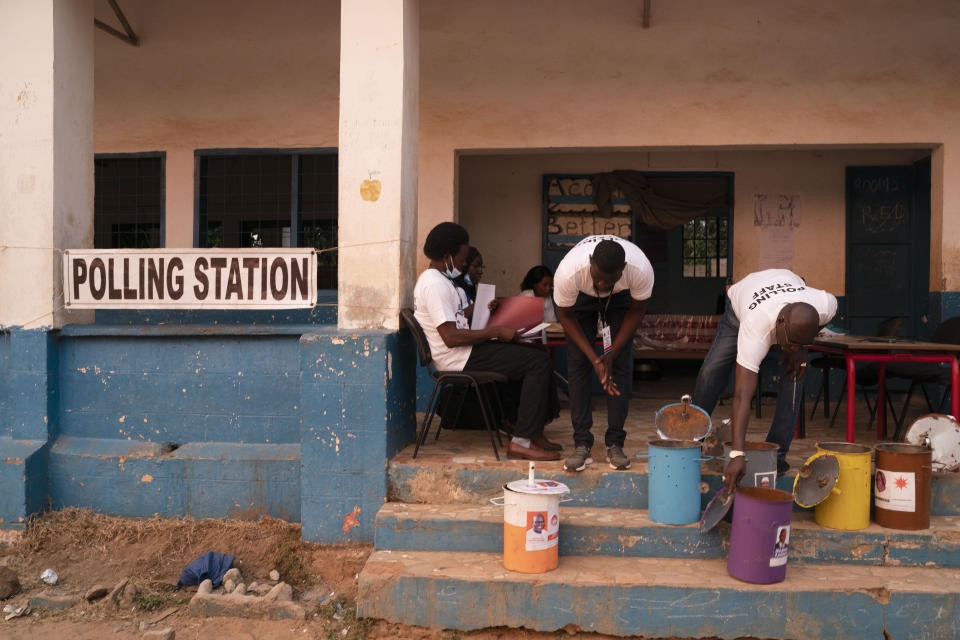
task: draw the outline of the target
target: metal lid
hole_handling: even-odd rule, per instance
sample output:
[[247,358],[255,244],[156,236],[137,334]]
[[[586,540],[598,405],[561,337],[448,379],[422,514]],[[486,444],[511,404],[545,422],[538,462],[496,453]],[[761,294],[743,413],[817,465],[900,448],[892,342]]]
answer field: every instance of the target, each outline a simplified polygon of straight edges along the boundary
[[953,416],[940,414],[928,414],[918,418],[909,428],[904,439],[909,444],[925,446],[931,449],[932,471],[954,470],[960,466],[960,424]]
[[520,479],[506,483],[505,488],[518,493],[530,494],[553,495],[559,495],[569,493],[569,488],[564,484],[559,482],[540,479],[535,479],[532,485],[528,479]]
[[699,523],[699,531],[701,534],[711,530],[723,519],[732,506],[734,501],[734,496],[728,493],[726,487],[722,487],[710,501],[704,510]]
[[833,490],[839,475],[839,461],[835,455],[820,455],[812,457],[800,468],[794,482],[793,493],[795,502],[802,507],[813,507],[827,498]]
[[692,404],[690,395],[683,395],[680,403],[675,403],[664,406],[657,413],[655,417],[655,425],[660,438],[668,440],[701,440],[709,434],[712,428],[712,422],[708,413],[698,406]]

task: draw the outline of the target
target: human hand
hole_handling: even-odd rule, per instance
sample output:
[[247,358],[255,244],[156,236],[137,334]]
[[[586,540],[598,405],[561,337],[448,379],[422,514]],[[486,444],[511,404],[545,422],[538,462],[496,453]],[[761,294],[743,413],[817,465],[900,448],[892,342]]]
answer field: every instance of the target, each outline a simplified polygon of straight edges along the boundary
[[791,353],[784,353],[782,357],[783,370],[785,375],[794,380],[798,380],[802,379],[808,369],[807,356],[806,350],[801,348]]
[[495,298],[488,303],[488,308],[491,313],[495,311],[497,308],[499,304],[499,300]]
[[513,342],[517,340],[518,336],[518,331],[510,327],[499,326],[494,328],[495,334],[495,339],[504,342]]
[[728,494],[732,495],[734,492],[745,472],[745,456],[739,456],[729,460],[723,475],[723,480],[727,490]]
[[613,380],[612,373],[612,358],[610,353],[607,353],[594,359],[593,365],[605,393],[612,396],[619,396],[620,392],[616,384]]

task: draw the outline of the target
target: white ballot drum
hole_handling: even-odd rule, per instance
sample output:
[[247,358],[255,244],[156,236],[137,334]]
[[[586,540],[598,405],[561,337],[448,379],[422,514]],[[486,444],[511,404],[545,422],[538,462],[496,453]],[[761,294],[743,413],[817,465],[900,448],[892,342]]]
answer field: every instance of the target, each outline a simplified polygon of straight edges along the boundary
[[559,523],[559,509],[560,497],[570,491],[564,483],[534,478],[517,480],[504,485],[504,565],[506,569],[524,573],[542,573],[555,569],[558,565]]

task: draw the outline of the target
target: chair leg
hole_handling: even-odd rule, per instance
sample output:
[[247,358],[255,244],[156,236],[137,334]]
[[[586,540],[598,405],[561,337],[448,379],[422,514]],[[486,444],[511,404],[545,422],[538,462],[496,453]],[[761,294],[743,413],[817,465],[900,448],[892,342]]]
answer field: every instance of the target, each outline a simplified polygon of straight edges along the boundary
[[[468,392],[467,390],[461,387],[455,387],[451,390],[451,394],[460,392],[462,389],[462,393],[459,393],[459,400],[456,412],[453,419],[450,424],[454,426],[457,424],[460,414]],[[435,434],[435,440],[439,439],[440,432],[442,428],[442,419]],[[441,415],[445,414],[448,407],[452,399],[448,399],[447,405]]]
[[823,407],[824,411],[824,417],[825,419],[829,417],[830,392],[829,376],[830,378],[830,367],[825,367],[823,371],[823,377],[822,384],[824,403]]
[[425,441],[429,428],[431,422],[436,411],[436,404],[438,389],[440,383],[438,380],[435,384],[428,403],[428,410],[424,417],[424,421],[420,431],[417,435],[415,449],[412,457],[416,459],[419,449]]
[[474,384],[472,386],[476,393],[485,425],[488,432],[495,456],[496,460],[500,461],[497,445],[494,434],[494,429],[492,424],[490,415],[488,412],[485,400],[480,389],[480,385]]
[[[810,419],[812,420],[816,413],[817,407],[824,391],[826,379],[826,370],[824,370],[824,377],[818,390],[811,412]],[[824,401],[824,408],[825,418],[829,418],[829,405]]]
[[846,397],[845,393],[847,386],[847,381],[845,378],[842,387],[840,397],[836,403],[834,411],[829,425],[831,429],[833,428],[841,405],[842,403],[842,399]]
[[921,381],[919,384],[925,398],[928,409],[928,411],[932,413],[935,411],[925,384]]
[[938,413],[944,413],[944,409],[946,405],[947,398],[948,398],[951,391],[949,386],[945,387],[945,388],[935,412]]
[[499,426],[504,423],[505,417],[502,403],[500,398],[499,389],[496,383],[491,383],[490,386],[489,392],[491,392],[496,402],[496,409],[494,417],[494,423],[496,427],[494,430],[498,444],[503,447],[503,441],[500,434],[500,430]]
[[861,387],[860,390],[862,396],[870,414],[870,418],[867,429],[872,429],[874,422],[876,418],[877,404],[871,405],[869,398],[866,392],[865,388]]

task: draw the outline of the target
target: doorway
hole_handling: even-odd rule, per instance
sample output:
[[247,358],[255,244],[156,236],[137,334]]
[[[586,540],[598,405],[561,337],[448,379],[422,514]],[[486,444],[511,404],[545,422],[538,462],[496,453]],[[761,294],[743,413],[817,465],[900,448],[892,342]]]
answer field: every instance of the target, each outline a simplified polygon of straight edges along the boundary
[[888,166],[848,166],[846,172],[846,311],[845,326],[852,334],[872,335],[880,322],[888,317],[903,316],[905,320],[899,336],[920,338],[929,336],[930,328],[925,325],[929,303],[930,191],[931,162],[928,157],[910,165]]

